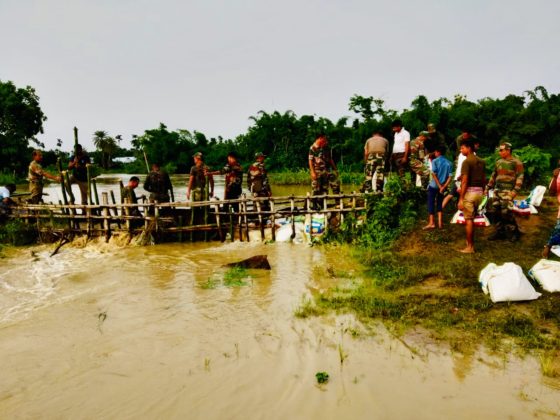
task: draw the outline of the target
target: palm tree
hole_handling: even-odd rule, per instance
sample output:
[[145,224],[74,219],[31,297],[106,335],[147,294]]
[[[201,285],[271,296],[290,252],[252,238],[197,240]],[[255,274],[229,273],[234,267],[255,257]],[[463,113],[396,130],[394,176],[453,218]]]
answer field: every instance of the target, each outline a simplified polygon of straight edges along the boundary
[[94,131],[93,141],[95,146],[101,153],[102,157],[101,161],[101,165],[104,169],[108,169],[111,165],[111,157],[117,150],[118,146],[114,138],[110,137],[107,132],[102,130]]

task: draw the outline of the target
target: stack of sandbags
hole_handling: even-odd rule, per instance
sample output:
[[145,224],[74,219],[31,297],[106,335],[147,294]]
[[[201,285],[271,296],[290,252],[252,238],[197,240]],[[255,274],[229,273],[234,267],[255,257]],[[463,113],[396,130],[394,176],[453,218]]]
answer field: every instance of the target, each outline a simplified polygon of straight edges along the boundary
[[515,301],[524,301],[536,299],[542,295],[536,291],[525,276],[520,266],[510,262],[499,266],[493,263],[488,264],[481,272],[479,277],[479,281],[485,294],[489,294],[492,302]]
[[544,290],[550,292],[560,292],[560,262],[545,259],[541,259],[538,263],[533,266],[529,272],[530,276],[535,279]]

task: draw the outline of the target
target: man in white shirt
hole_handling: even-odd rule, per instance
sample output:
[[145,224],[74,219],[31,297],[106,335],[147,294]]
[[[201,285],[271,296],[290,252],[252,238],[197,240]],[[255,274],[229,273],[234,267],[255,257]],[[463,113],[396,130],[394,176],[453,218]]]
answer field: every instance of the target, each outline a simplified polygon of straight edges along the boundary
[[394,133],[394,143],[391,158],[392,170],[398,172],[400,177],[403,177],[408,167],[409,148],[410,138],[410,133],[406,130],[404,128],[401,120],[398,119],[392,122],[392,130]]
[[0,186],[0,216],[9,213],[9,207],[14,204],[11,198],[11,194],[16,190],[16,184],[8,184],[5,186]]

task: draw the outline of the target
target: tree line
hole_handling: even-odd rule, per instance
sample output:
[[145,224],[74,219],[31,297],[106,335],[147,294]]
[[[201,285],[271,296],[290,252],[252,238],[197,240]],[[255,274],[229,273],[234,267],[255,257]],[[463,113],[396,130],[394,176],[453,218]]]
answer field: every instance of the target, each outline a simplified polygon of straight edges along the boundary
[[[560,157],[560,94],[550,94],[542,85],[518,95],[511,94],[501,98],[488,98],[472,101],[463,95],[430,101],[425,95],[418,95],[408,108],[400,112],[387,108],[382,99],[357,95],[350,97],[348,108],[352,115],[342,117],[335,121],[315,115],[297,115],[291,111],[260,111],[250,118],[251,123],[247,131],[232,139],[208,137],[203,132],[180,129],[171,130],[163,123],[132,138],[132,149],[120,148],[120,136],[111,136],[104,130],[97,130],[93,139],[97,149],[90,152],[97,163],[106,168],[112,166],[112,156],[137,156],[136,170],[143,171],[145,158],[150,162],[158,162],[172,173],[187,173],[192,164],[192,155],[199,151],[203,153],[207,164],[214,167],[224,164],[228,151],[236,150],[242,162],[251,163],[256,152],[263,152],[268,156],[267,165],[270,171],[296,170],[307,167],[307,154],[309,147],[319,133],[327,134],[335,159],[343,169],[362,171],[363,148],[365,140],[376,130],[392,141],[391,122],[399,117],[413,137],[426,128],[428,123],[434,123],[453,150],[456,138],[464,129],[474,133],[481,142],[481,155],[492,155],[500,140],[507,138],[516,149],[522,149],[537,161],[535,171],[549,169],[553,157]],[[33,87],[17,88],[10,82],[0,82],[0,169],[5,172],[25,173],[32,148],[43,146],[34,137],[43,130],[42,124],[47,119],[39,107],[39,99]],[[55,160],[60,150],[45,151],[45,163]]]

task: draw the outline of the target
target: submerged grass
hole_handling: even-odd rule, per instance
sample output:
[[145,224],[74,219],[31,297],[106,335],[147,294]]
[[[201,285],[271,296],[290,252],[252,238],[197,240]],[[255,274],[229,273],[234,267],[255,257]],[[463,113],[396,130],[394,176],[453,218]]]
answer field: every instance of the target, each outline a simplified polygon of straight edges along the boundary
[[[346,248],[347,253],[360,261],[362,266],[361,281],[354,281],[354,287],[341,287],[337,285],[315,296],[313,300],[304,300],[295,313],[300,317],[319,315],[330,311],[353,311],[363,320],[375,319],[383,321],[391,330],[403,332],[418,327],[427,330],[437,339],[448,343],[455,351],[470,352],[482,344],[493,350],[507,352],[513,347],[520,353],[536,351],[541,355],[541,367],[544,375],[555,377],[560,373],[560,354],[557,350],[560,346],[560,294],[545,293],[537,300],[528,302],[494,303],[482,291],[478,282],[479,272],[490,262],[501,264],[511,261],[521,266],[525,272],[539,260],[542,247],[554,222],[555,210],[553,202],[540,208],[541,214],[520,222],[521,228],[525,233],[518,243],[486,241],[493,228],[477,229],[475,243],[477,254],[467,256],[456,251],[464,246],[464,228],[460,226],[448,226],[442,231],[424,231],[420,228],[424,223],[418,222],[415,228],[384,248],[375,249],[352,245]],[[348,283],[343,277],[340,283]]]
[[224,274],[223,281],[224,285],[228,287],[236,287],[245,286],[249,284],[246,280],[251,279],[247,270],[247,269],[240,267],[232,267]]

